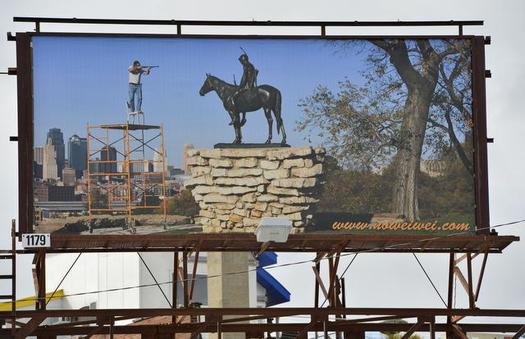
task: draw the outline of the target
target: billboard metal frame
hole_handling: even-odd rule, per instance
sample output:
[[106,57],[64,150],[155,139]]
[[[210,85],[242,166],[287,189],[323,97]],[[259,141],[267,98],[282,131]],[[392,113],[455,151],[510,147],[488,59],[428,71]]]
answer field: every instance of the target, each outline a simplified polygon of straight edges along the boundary
[[[409,39],[471,39],[472,63],[472,87],[474,136],[474,145],[475,215],[477,233],[487,234],[490,232],[487,152],[486,107],[485,79],[491,73],[485,70],[485,61],[484,46],[490,43],[490,37],[463,35],[463,26],[483,25],[483,21],[377,21],[338,21],[334,22],[320,21],[208,21],[97,19],[22,17],[15,17],[14,22],[35,22],[35,32],[18,33],[14,36],[8,32],[8,39],[16,41],[17,47],[17,68],[11,72],[17,75],[18,85],[18,126],[19,162],[19,226],[22,233],[33,233],[33,203],[32,180],[33,134],[33,109],[31,43],[32,36],[46,35],[51,36],[96,36],[170,38],[213,38],[236,39],[240,38],[253,39],[374,39],[402,38]],[[84,24],[163,25],[176,25],[178,34],[85,33],[41,32],[41,23]],[[182,26],[203,27],[237,27],[241,26],[252,27],[320,27],[320,35],[254,35],[182,34]],[[434,27],[436,26],[447,26],[458,27],[458,35],[326,35],[326,27]]]
[[[484,45],[490,43],[490,38],[463,35],[463,26],[482,25],[483,21],[338,22],[306,21],[302,22],[133,20],[16,17],[13,21],[35,23],[35,33],[19,33],[14,37],[8,33],[8,39],[17,41],[17,68],[9,71],[18,76],[19,173],[20,215],[18,232],[13,222],[13,249],[2,252],[14,259],[21,254],[35,254],[37,294],[36,310],[0,312],[0,319],[10,323],[12,328],[0,329],[0,334],[17,338],[33,335],[43,338],[53,338],[59,335],[128,334],[135,333],[147,338],[173,338],[176,333],[213,333],[244,332],[249,338],[262,338],[276,332],[293,332],[297,338],[307,338],[308,332],[336,332],[338,338],[365,338],[365,331],[406,331],[406,338],[416,331],[428,331],[433,339],[436,331],[447,332],[447,338],[465,338],[468,331],[513,332],[516,339],[525,332],[525,327],[522,320],[512,324],[492,323],[465,323],[460,321],[465,317],[502,317],[525,318],[525,310],[479,309],[476,305],[489,253],[499,253],[518,238],[513,236],[498,236],[496,232],[490,232],[488,206],[487,153],[485,85]],[[179,235],[171,237],[154,235],[140,236],[83,236],[67,235],[52,237],[52,248],[43,250],[15,250],[16,238],[23,233],[32,232],[32,181],[33,116],[31,57],[31,37],[35,35],[120,36],[172,37],[273,38],[282,39],[321,38],[330,39],[389,38],[385,36],[334,36],[326,34],[326,27],[357,27],[373,27],[424,26],[457,26],[459,35],[455,36],[390,36],[402,38],[467,38],[472,40],[473,88],[473,116],[475,128],[476,218],[477,234],[444,236],[429,238],[418,235],[349,235],[303,234],[291,235],[286,244],[257,243],[253,234],[207,234],[205,238],[198,235]],[[175,272],[172,283],[180,280],[184,285],[184,302],[181,308],[174,299],[172,308],[146,309],[46,310],[45,263],[46,253],[125,252],[132,251],[173,252]],[[238,251],[251,252],[256,256],[266,250],[285,252],[308,252],[316,254],[313,267],[315,283],[314,307],[300,308],[195,308],[190,303],[188,268],[188,255],[202,251]],[[346,304],[343,278],[336,275],[341,255],[362,252],[433,253],[449,253],[447,302],[444,308],[353,308]],[[125,34],[41,33],[42,23],[153,25],[176,25],[177,35],[153,34]],[[183,26],[245,26],[320,27],[320,36],[189,35],[181,34]],[[169,315],[175,322],[163,325],[120,325],[115,321]],[[468,297],[468,308],[455,308],[452,301],[454,277],[459,279]],[[40,324],[48,317],[85,317],[81,321],[68,324],[45,326]],[[272,319],[289,316],[306,316],[305,322],[273,323]],[[478,255],[482,260],[478,280],[474,282],[472,262]],[[328,282],[320,278],[321,261],[328,264]],[[415,319],[406,323],[381,323],[377,321]],[[319,305],[321,291],[325,297],[329,307]],[[462,262],[466,263],[466,274],[457,266]],[[12,305],[15,305],[17,291],[13,290]],[[263,319],[266,323],[250,323],[249,321]],[[446,317],[446,322],[439,321],[438,317]],[[16,288],[14,272],[12,288]]]

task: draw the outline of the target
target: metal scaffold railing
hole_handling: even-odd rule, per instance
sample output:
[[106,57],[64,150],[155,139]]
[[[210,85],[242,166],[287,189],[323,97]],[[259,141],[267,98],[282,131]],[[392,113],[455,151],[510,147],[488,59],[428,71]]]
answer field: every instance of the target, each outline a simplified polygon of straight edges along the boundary
[[91,227],[96,218],[107,216],[124,215],[126,220],[125,226],[133,232],[135,224],[134,216],[142,213],[154,213],[163,215],[165,223],[166,219],[166,197],[167,191],[165,178],[167,169],[162,126],[124,123],[124,124],[87,125],[87,165],[88,213]]

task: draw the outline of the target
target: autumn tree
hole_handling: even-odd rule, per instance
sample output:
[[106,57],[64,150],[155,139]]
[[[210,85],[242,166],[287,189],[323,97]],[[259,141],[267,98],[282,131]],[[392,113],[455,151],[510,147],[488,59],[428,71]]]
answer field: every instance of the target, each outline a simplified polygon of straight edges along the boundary
[[363,74],[365,82],[361,85],[346,79],[340,83],[338,92],[334,93],[326,87],[319,86],[312,95],[301,101],[299,105],[304,113],[297,126],[298,130],[317,134],[324,140],[324,144],[344,167],[370,171],[380,171],[390,165],[394,170],[391,210],[411,221],[419,219],[417,187],[422,152],[438,154],[448,147],[453,147],[469,172],[472,168],[468,153],[459,139],[467,134],[471,115],[469,74],[470,70],[469,46],[466,40],[390,39],[376,39],[362,42],[341,42],[330,45],[343,52],[360,48],[366,53],[367,69]]

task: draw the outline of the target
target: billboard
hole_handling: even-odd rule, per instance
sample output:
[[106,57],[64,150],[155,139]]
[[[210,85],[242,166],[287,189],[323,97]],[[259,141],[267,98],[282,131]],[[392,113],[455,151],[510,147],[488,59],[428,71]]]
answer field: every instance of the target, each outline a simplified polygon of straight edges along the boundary
[[262,217],[285,217],[293,223],[293,232],[418,233],[444,234],[475,231],[488,225],[486,172],[483,38],[467,36],[391,37],[292,37],[93,35],[69,34],[18,34],[20,170],[20,214],[21,230],[59,234],[127,234],[223,232],[253,232]]

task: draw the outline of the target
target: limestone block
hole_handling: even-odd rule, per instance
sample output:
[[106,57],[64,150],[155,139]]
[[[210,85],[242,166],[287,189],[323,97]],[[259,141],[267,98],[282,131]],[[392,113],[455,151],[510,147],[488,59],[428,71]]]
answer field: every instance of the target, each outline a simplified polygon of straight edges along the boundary
[[299,196],[300,194],[298,190],[294,188],[284,188],[276,187],[271,185],[267,187],[267,192],[273,194],[278,195],[282,195]]
[[227,170],[224,168],[212,168],[210,172],[212,177],[222,177],[226,176]]
[[268,152],[268,159],[271,160],[281,160],[289,158],[298,157],[303,157],[311,155],[313,153],[313,149],[310,147],[303,147],[301,148],[284,148]]
[[[250,227],[258,226],[260,220],[255,218],[244,218],[243,221],[244,225],[248,227],[252,226]],[[252,212],[253,214],[253,211]]]
[[197,185],[211,185],[213,184],[213,180],[211,176],[207,175],[201,175],[203,176],[193,177],[188,179],[184,181],[184,183],[185,187],[190,188],[191,188]]
[[[305,160],[301,158],[297,158],[295,159],[287,159],[283,160],[282,168],[288,169],[294,167],[298,167],[300,168],[305,167]],[[308,159],[306,160],[310,160],[310,161],[312,160]]]
[[249,157],[264,158],[268,152],[268,149],[221,149],[220,152],[221,156],[225,157],[234,158],[245,158]]
[[234,223],[239,223],[243,221],[243,216],[242,216],[235,214],[231,214],[229,217],[229,221],[233,222]]
[[221,150],[219,149],[200,149],[199,152],[200,156],[204,158],[210,158],[217,159],[221,158]]
[[272,180],[271,185],[278,187],[289,188],[310,188],[315,186],[318,179],[314,178],[286,178],[284,179],[280,179]]
[[279,201],[280,203],[294,205],[301,205],[308,204],[317,203],[319,200],[312,197],[301,196],[299,197],[288,197],[280,198]]
[[210,166],[214,167],[215,168],[229,168],[233,167],[233,163],[231,160],[227,159],[210,159],[209,162]]
[[193,156],[195,157],[191,157],[187,158],[186,163],[187,165],[192,166],[204,166],[208,165],[208,161],[205,159],[199,156]]
[[203,201],[207,203],[224,203],[235,204],[239,198],[235,196],[230,196],[220,195],[222,194],[210,193],[212,194],[208,194],[203,197]]
[[252,157],[250,158],[245,158],[237,160],[235,160],[235,167],[242,168],[249,168],[256,167],[257,165],[257,158]]
[[224,178],[220,177],[220,178],[215,179],[215,183],[219,185],[243,186],[256,186],[267,183],[269,182],[262,177],[257,177],[235,178]]
[[191,173],[193,177],[196,177],[207,174],[210,174],[211,170],[211,168],[206,166],[194,166],[190,168]]
[[259,165],[260,167],[261,168],[265,170],[273,170],[278,168],[280,163],[279,161],[273,161],[265,160],[261,160]]
[[279,201],[279,197],[275,195],[271,194],[264,194],[257,197],[257,199],[258,202],[266,202]]
[[261,211],[262,212],[266,211],[266,210],[268,207],[268,203],[265,203],[259,202],[255,204],[254,209],[255,210]]
[[186,152],[186,153],[188,157],[192,157],[200,154],[200,150],[198,149],[197,149],[191,148],[193,149],[188,149]]
[[309,168],[292,168],[291,171],[292,176],[305,178],[306,177],[313,177],[321,174],[322,172],[322,164],[317,164]]
[[239,177],[243,178],[249,176],[258,176],[262,174],[262,169],[258,168],[245,168],[241,169],[232,169],[227,171],[226,176],[229,177]]
[[277,169],[275,170],[265,170],[264,173],[264,178],[269,179],[267,180],[275,179],[288,178],[289,176],[289,170],[287,169]]
[[254,193],[250,193],[243,195],[241,198],[242,201],[247,202],[255,202],[257,197],[256,196]]
[[235,204],[229,203],[215,203],[217,204],[213,204],[212,206],[217,209],[227,210],[231,210],[235,208],[236,206]]
[[310,207],[306,206],[286,206],[282,208],[282,213],[287,214],[298,212],[300,212],[308,209]]

